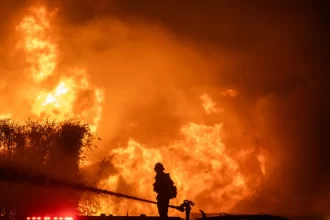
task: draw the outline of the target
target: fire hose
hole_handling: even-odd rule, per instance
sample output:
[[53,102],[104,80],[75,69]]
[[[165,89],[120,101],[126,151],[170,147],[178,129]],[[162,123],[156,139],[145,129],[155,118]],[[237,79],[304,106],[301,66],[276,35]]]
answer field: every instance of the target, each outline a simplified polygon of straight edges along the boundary
[[[124,194],[89,186],[79,183],[72,183],[58,180],[53,178],[49,178],[48,176],[42,174],[38,175],[32,175],[28,172],[20,170],[2,166],[0,169],[0,181],[6,181],[16,183],[27,183],[32,184],[49,186],[53,185],[56,186],[60,186],[77,190],[86,191],[95,193],[100,194],[104,194],[127,199],[144,202],[146,203],[157,204],[157,202],[132,196],[126,195]],[[195,206],[193,202],[188,200],[184,200],[180,206],[169,205],[168,208],[173,208],[182,212],[186,212],[186,219],[189,220],[191,206]]]

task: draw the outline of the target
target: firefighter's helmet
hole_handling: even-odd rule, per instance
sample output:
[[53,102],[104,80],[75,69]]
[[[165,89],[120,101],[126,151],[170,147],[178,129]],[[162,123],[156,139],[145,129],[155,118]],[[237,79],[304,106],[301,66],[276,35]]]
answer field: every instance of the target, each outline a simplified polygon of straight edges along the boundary
[[158,172],[156,171],[161,171],[165,170],[165,169],[162,163],[157,163],[154,168],[155,171]]

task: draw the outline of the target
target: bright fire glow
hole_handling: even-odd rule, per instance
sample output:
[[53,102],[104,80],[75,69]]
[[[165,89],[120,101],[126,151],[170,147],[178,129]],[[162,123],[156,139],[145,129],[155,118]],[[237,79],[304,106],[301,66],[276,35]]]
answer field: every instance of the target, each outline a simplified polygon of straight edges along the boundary
[[222,93],[222,95],[227,96],[234,97],[238,95],[238,91],[237,91],[233,89],[229,89],[225,91]]
[[213,101],[209,96],[210,95],[205,94],[200,97],[203,102],[203,107],[205,111],[207,114],[216,113],[223,111],[223,109],[217,108],[215,103]]
[[31,65],[31,69],[32,77],[37,81],[41,81],[52,74],[56,68],[57,56],[58,52],[57,50],[57,46],[50,37],[50,35],[44,33],[49,33],[51,28],[49,20],[45,18],[52,15],[46,11],[46,8],[42,7],[30,8],[31,14],[23,18],[23,19],[17,29],[25,32],[25,37],[24,46],[29,54],[28,61]]
[[11,116],[11,114],[0,114],[0,119],[10,118]]
[[[22,19],[21,23],[17,26],[17,30],[22,34],[23,39],[19,46],[25,50],[27,58],[27,63],[30,64],[30,73],[38,88],[35,93],[36,97],[32,98],[34,102],[32,109],[34,115],[42,118],[46,117],[58,120],[64,120],[68,118],[81,120],[91,125],[91,130],[95,132],[97,130],[98,124],[101,118],[102,108],[102,104],[104,101],[104,94],[102,89],[90,85],[87,70],[83,68],[74,67],[63,73],[57,73],[56,71],[59,51],[58,53],[57,39],[52,30],[50,19],[56,13],[50,13],[43,7],[30,8],[29,14]],[[45,89],[41,87],[43,82],[54,74],[60,74],[61,76],[54,87]],[[87,91],[93,99],[92,103],[88,103],[89,107],[80,108],[79,104],[76,103],[78,99],[84,99],[81,94],[86,94]],[[90,100],[90,97],[85,98]]]
[[62,219],[67,220],[73,220],[73,217],[51,217],[47,216],[42,218],[40,217],[28,217],[25,219],[29,220],[33,219],[32,220],[38,219],[37,220],[41,219],[46,220],[52,220],[50,219],[57,220],[64,220]]
[[[152,186],[154,174],[153,167],[156,162],[163,162],[166,169],[171,175],[178,189],[178,197],[171,203],[180,204],[185,199],[193,200],[197,206],[207,212],[217,210],[228,211],[239,201],[253,194],[253,190],[258,186],[258,181],[251,181],[243,171],[239,164],[240,160],[248,160],[248,156],[256,151],[254,147],[247,146],[236,155],[232,155],[224,144],[222,134],[226,126],[221,123],[209,125],[190,122],[181,127],[181,138],[172,141],[171,145],[158,147],[147,146],[131,138],[126,145],[118,147],[108,151],[115,169],[107,178],[99,183],[97,187],[116,191],[117,189],[129,194],[152,200],[156,199],[155,194],[152,190]],[[52,28],[51,19],[55,14],[49,12],[43,7],[37,7],[31,9],[18,26],[17,29],[22,36],[20,47],[26,52],[26,61],[30,64],[29,73],[35,85],[35,91],[32,98],[33,102],[31,112],[36,116],[42,118],[48,117],[63,121],[69,117],[81,120],[86,123],[90,124],[93,131],[97,131],[102,114],[102,106],[105,101],[103,89],[90,83],[88,71],[85,67],[73,67],[60,73],[57,71],[59,53],[57,38]],[[84,195],[81,200],[81,207],[86,206],[91,209],[95,207],[97,215],[104,213],[122,215],[127,213],[134,214],[144,213],[149,214],[157,214],[156,206],[127,200],[119,200],[115,198],[97,195]],[[207,114],[215,114],[224,111],[206,94],[202,94],[201,99],[203,108]],[[259,162],[261,173],[266,174],[267,168],[267,157],[261,152],[257,158]],[[236,90],[227,90],[221,95],[233,97],[237,95]],[[49,80],[53,82],[49,87],[43,85]],[[53,217],[54,220],[62,220],[64,217]],[[72,217],[65,217],[64,220],[72,220]],[[170,213],[177,215],[176,211]],[[51,77],[56,75],[61,77]],[[37,218],[32,216],[32,220]]]
[[[175,182],[178,189],[178,197],[173,202],[175,205],[181,203],[184,199],[195,198],[196,203],[208,200],[212,200],[212,207],[220,206],[222,210],[229,210],[239,200],[251,195],[251,189],[246,185],[246,181],[235,159],[226,154],[226,149],[222,141],[221,132],[223,127],[220,123],[213,126],[202,125],[194,123],[191,123],[181,128],[181,132],[185,139],[174,142],[172,145],[154,149],[145,146],[131,139],[126,146],[114,149],[111,153],[115,155],[113,161],[118,171],[117,175],[112,175],[98,186],[106,189],[113,190],[118,186],[121,178],[132,188],[137,195],[143,195],[148,199],[154,200],[155,194],[150,190],[154,180],[153,178],[154,174],[153,168],[154,164],[160,161],[164,163],[166,167],[170,172],[172,177]],[[116,213],[115,203],[110,199],[100,204],[105,204],[101,208],[100,213]],[[128,211],[136,213],[143,207],[145,214],[146,211],[156,214],[154,205],[141,204],[141,207],[130,207]],[[124,201],[120,202],[116,201],[117,206],[129,207],[130,201]],[[207,210],[211,206],[202,207]],[[223,186],[217,188],[216,185]]]

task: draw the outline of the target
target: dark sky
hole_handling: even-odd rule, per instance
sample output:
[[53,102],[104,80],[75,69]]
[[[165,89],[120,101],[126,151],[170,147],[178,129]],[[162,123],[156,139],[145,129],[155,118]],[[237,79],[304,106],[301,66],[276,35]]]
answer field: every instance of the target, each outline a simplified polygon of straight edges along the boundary
[[[95,0],[73,0],[69,1],[49,1],[51,5],[61,4],[61,14],[68,23],[80,26],[100,17],[114,16],[124,21],[142,21],[148,23],[157,23],[172,32],[179,41],[192,41],[209,51],[229,50],[239,54],[240,58],[235,70],[239,75],[215,73],[211,81],[203,82],[213,86],[220,84],[234,85],[246,94],[241,101],[242,106],[252,103],[262,96],[269,95],[274,96],[276,101],[274,105],[277,111],[270,111],[268,118],[271,124],[273,134],[282,142],[283,147],[278,150],[285,153],[281,168],[274,173],[281,177],[270,186],[264,189],[264,195],[270,192],[277,195],[282,204],[274,207],[273,211],[284,211],[286,206],[290,206],[294,203],[295,211],[316,206],[322,200],[322,209],[330,204],[330,154],[329,133],[330,129],[328,85],[329,77],[329,30],[327,26],[327,7],[315,1],[211,1],[185,0],[178,1],[170,0],[165,1],[141,0],[99,1]],[[2,30],[6,30],[9,25],[4,21],[13,14],[12,12],[25,7],[23,1],[1,1],[0,21]],[[247,209],[255,204],[261,205],[263,196],[251,201],[245,201],[240,205]]]

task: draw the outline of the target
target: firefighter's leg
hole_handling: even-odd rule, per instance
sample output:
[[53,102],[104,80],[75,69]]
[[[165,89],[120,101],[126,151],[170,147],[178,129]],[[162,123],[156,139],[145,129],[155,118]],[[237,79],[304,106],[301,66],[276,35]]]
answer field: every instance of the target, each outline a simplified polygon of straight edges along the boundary
[[167,199],[163,201],[163,214],[164,218],[167,218],[168,216],[168,210],[169,200]]
[[168,210],[169,200],[165,199],[160,199],[162,200],[158,200],[157,205],[159,214],[161,218],[167,218],[168,216]]
[[162,214],[161,205],[160,201],[157,201],[157,205],[159,216],[163,215]]

